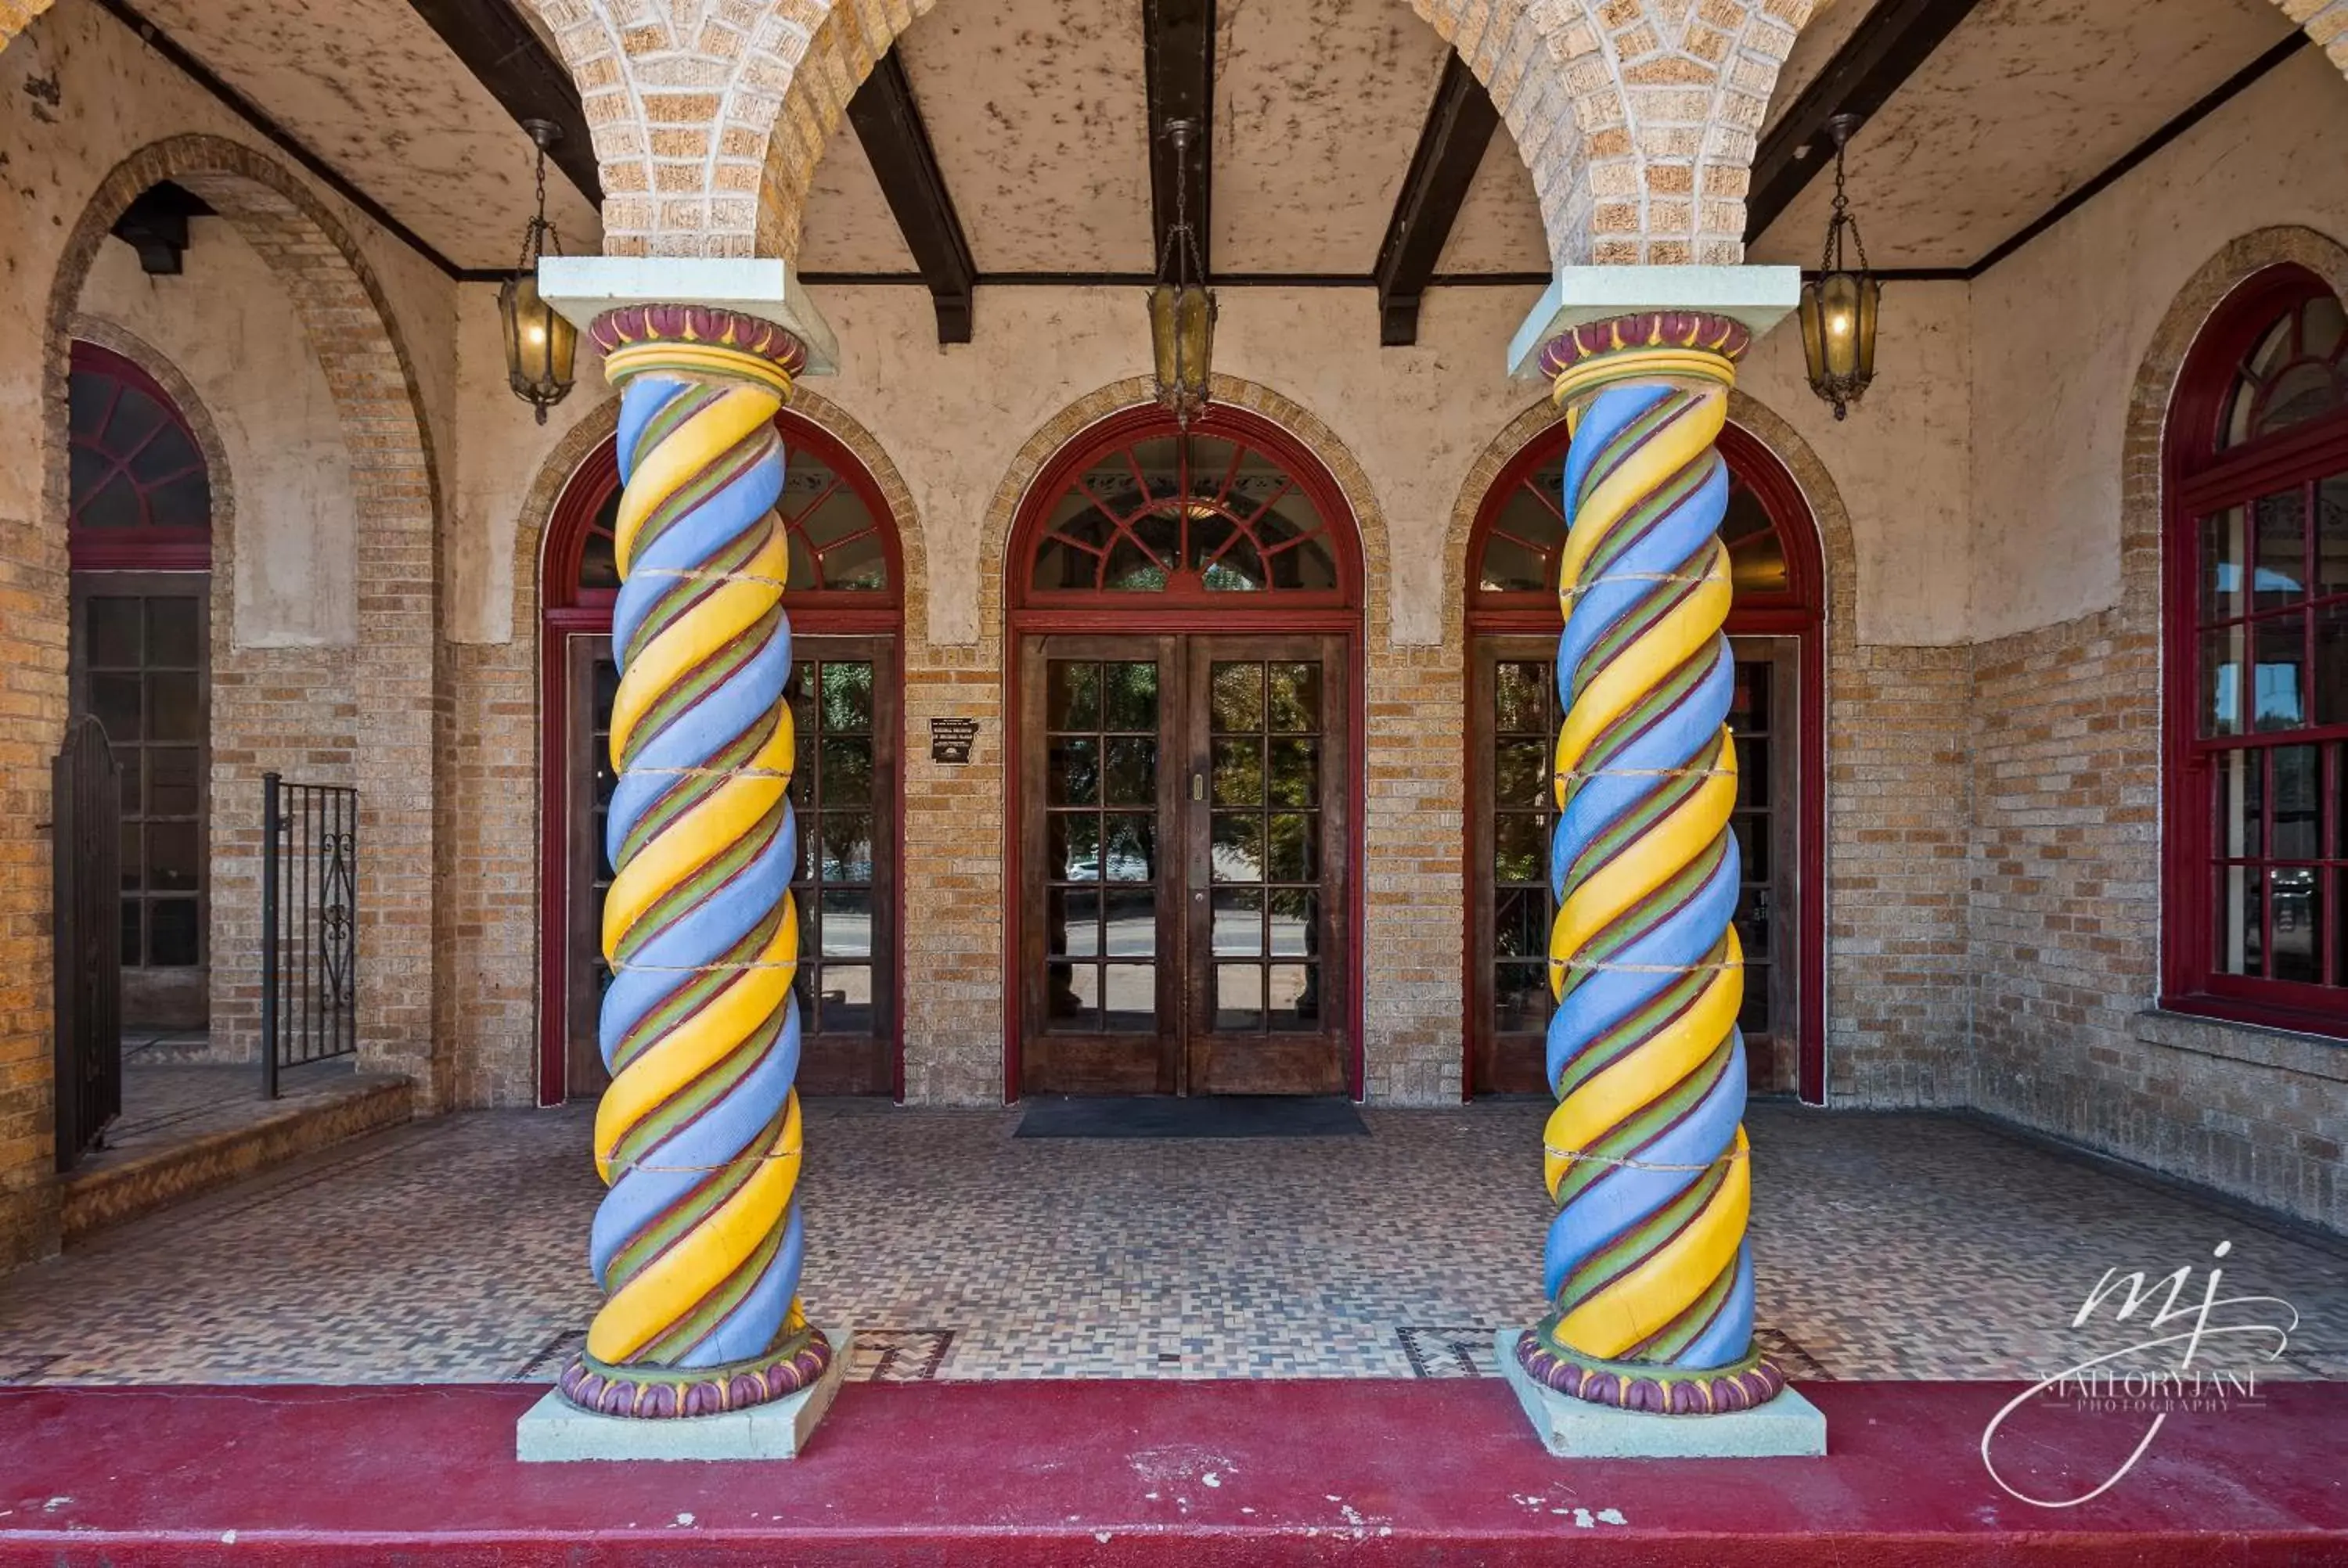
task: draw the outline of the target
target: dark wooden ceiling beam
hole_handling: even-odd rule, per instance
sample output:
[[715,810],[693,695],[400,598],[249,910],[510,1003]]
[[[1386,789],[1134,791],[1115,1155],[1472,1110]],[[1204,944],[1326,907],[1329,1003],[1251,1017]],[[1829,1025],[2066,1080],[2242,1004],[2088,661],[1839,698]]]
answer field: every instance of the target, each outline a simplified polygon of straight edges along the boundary
[[933,295],[940,343],[966,343],[972,340],[977,269],[898,55],[893,48],[880,58],[850,102],[848,113],[921,274]]
[[1374,269],[1379,293],[1382,346],[1399,346],[1416,343],[1421,300],[1500,118],[1487,92],[1455,50],[1448,55]]
[[1834,146],[1828,126],[1836,115],[1851,114],[1866,120],[1883,106],[1978,5],[1981,0],[1879,0],[1818,77],[1762,139],[1756,150],[1747,203],[1746,243],[1756,241],[1811,181],[1832,162]]
[[580,96],[568,69],[507,0],[408,0],[412,7],[517,122],[541,119],[560,127],[561,134],[547,156],[589,201],[600,209],[602,200],[599,170]]
[[1164,255],[1167,238],[1176,220],[1178,170],[1177,154],[1164,128],[1177,120],[1190,120],[1198,127],[1183,168],[1189,220],[1197,242],[1200,267],[1212,276],[1211,176],[1214,143],[1212,115],[1216,28],[1214,0],[1143,0],[1153,221],[1153,261]]

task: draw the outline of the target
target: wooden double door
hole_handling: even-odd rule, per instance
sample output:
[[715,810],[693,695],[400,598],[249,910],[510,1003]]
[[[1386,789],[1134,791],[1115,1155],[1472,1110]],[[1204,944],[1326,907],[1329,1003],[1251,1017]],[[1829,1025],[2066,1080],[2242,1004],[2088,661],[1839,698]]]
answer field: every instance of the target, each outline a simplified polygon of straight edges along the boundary
[[[895,640],[890,637],[812,635],[795,638],[789,696],[796,726],[797,754],[791,789],[800,858],[792,886],[802,930],[796,986],[800,1012],[802,1053],[797,1085],[807,1094],[881,1094],[892,1091],[896,998],[899,680]],[[601,1002],[612,976],[600,949],[603,906],[613,871],[605,851],[605,824],[616,777],[609,754],[610,723],[619,680],[606,633],[583,633],[564,638],[568,756],[561,927],[550,936],[564,944],[565,1091],[572,1099],[598,1094],[608,1081],[597,1042]]]
[[1183,636],[1049,635],[1022,639],[1019,726],[1019,989],[1021,1085],[1025,1093],[1304,1094],[1343,1091],[1353,984],[1351,647],[1342,635]]

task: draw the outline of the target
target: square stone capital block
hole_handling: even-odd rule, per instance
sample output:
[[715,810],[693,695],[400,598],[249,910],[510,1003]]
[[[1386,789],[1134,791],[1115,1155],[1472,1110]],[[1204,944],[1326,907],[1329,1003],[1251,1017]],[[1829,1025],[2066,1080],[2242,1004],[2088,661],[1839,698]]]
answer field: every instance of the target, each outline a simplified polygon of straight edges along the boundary
[[1570,1459],[1711,1459],[1824,1457],[1828,1451],[1825,1414],[1789,1386],[1759,1408],[1719,1415],[1668,1415],[1626,1410],[1573,1399],[1534,1379],[1517,1358],[1519,1328],[1502,1327],[1495,1337],[1498,1364],[1550,1454]]
[[671,258],[613,256],[547,256],[539,263],[540,295],[583,332],[604,312],[624,305],[645,303],[696,305],[726,310],[772,322],[796,335],[807,349],[803,375],[836,374],[839,343],[788,261],[772,258]]
[[799,1457],[845,1379],[853,1348],[853,1331],[842,1326],[823,1329],[834,1350],[825,1372],[815,1383],[787,1398],[747,1409],[714,1415],[650,1419],[607,1416],[581,1409],[552,1389],[519,1419],[516,1433],[516,1458],[522,1462],[739,1460],[787,1460]]
[[1646,311],[1704,312],[1731,318],[1746,326],[1757,340],[1798,306],[1801,272],[1796,266],[1640,265],[1573,267],[1561,270],[1513,338],[1509,350],[1509,373],[1513,379],[1540,379],[1540,353],[1548,341],[1581,324]]

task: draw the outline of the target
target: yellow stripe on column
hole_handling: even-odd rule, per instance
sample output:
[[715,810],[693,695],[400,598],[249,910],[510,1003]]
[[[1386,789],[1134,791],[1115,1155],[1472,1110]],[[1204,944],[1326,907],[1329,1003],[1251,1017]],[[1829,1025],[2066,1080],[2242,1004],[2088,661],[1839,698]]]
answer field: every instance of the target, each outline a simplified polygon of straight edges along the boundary
[[1745,1233],[1751,1198],[1748,1146],[1741,1126],[1720,1188],[1681,1232],[1591,1300],[1566,1315],[1557,1326],[1560,1338],[1578,1349],[1606,1359],[1619,1358],[1686,1309],[1735,1259]]
[[801,1161],[801,1114],[795,1090],[790,1097],[781,1134],[747,1181],[609,1298],[590,1327],[587,1352],[607,1364],[623,1361],[689,1313],[695,1304],[725,1281],[761,1244],[793,1190]]
[[[1742,970],[1718,969],[1687,1010],[1631,1053],[1577,1087],[1554,1108],[1544,1127],[1544,1176],[1552,1197],[1574,1161],[1571,1156],[1588,1150],[1656,1097],[1658,1084],[1674,1086],[1710,1058],[1733,1026],[1743,999]],[[1742,962],[1733,927],[1726,957],[1732,962]]]
[[611,1158],[619,1143],[638,1124],[739,1046],[779,1007],[794,979],[799,938],[795,908],[788,895],[780,923],[756,964],[743,969],[700,1009],[675,1024],[662,1038],[660,1050],[644,1052],[616,1075],[599,1102],[593,1131],[598,1172],[609,1182]]
[[1712,771],[1686,799],[1637,834],[1635,855],[1628,845],[1569,893],[1554,919],[1550,946],[1553,996],[1562,996],[1561,968],[1607,926],[1683,872],[1707,850],[1732,818],[1737,787],[1732,739],[1724,732]]
[[623,489],[613,528],[615,561],[623,579],[632,568],[636,537],[643,526],[671,497],[707,471],[729,450],[774,419],[782,401],[775,393],[753,386],[734,386],[643,454]]
[[1653,693],[1656,686],[1716,639],[1733,600],[1733,589],[1725,566],[1725,552],[1715,544],[1714,559],[1705,567],[1697,587],[1622,649],[1610,656],[1595,676],[1577,692],[1562,724],[1554,754],[1559,807],[1564,804],[1563,775],[1571,773],[1607,728]]
[[788,782],[780,777],[736,774],[659,832],[614,875],[606,896],[602,935],[604,956],[610,960],[631,927],[654,904],[744,838],[785,799]]
[[695,669],[753,628],[779,603],[788,563],[788,540],[778,528],[743,569],[745,575],[726,581],[694,607],[693,611],[666,627],[630,660],[614,696],[610,725],[610,755],[616,761],[626,754],[635,729],[650,708]]

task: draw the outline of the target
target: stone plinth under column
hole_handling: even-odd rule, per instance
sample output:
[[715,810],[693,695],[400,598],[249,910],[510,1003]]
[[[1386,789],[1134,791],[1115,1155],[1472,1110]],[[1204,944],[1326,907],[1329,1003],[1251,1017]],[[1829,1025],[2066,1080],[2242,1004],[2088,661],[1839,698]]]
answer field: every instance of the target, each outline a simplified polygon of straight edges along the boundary
[[1519,1329],[1504,1327],[1497,1332],[1495,1345],[1498,1362],[1550,1453],[1560,1457],[1583,1459],[1657,1459],[1822,1457],[1828,1452],[1824,1413],[1789,1386],[1758,1407],[1720,1415],[1660,1415],[1598,1405],[1560,1393],[1529,1377],[1518,1359]]
[[799,1457],[845,1378],[853,1332],[841,1326],[823,1330],[835,1349],[824,1372],[813,1384],[781,1399],[739,1410],[689,1418],[647,1419],[607,1416],[585,1411],[568,1402],[559,1391],[551,1391],[518,1421],[515,1457],[523,1462],[561,1462],[588,1460],[787,1460]]

